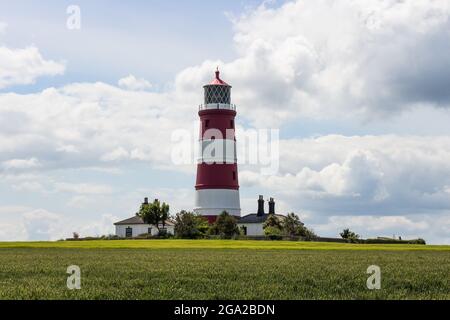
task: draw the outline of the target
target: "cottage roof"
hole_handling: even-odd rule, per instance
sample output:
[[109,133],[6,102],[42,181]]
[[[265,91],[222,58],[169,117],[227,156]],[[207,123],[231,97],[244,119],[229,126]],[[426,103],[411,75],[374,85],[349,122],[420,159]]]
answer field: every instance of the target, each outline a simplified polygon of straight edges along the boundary
[[[114,225],[131,225],[142,224],[146,224],[141,217],[137,215],[130,218],[114,223]],[[167,226],[171,226],[174,225],[172,221],[168,220],[166,220],[165,223]]]
[[[269,215],[270,214],[265,214],[261,216],[259,216],[255,213],[251,213],[253,214],[249,214],[240,218],[237,223],[239,224],[244,223],[264,223],[267,219]],[[281,219],[284,219],[285,217],[284,215],[276,214],[274,215]]]

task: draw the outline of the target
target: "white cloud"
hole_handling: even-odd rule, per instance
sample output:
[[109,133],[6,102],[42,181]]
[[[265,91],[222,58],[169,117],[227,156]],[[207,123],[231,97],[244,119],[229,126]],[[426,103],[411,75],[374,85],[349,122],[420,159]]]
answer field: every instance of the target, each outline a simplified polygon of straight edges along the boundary
[[11,223],[9,222],[3,223],[4,222],[0,223],[0,241],[18,241],[22,240],[27,239],[27,234],[25,229],[23,225],[21,224]]
[[[190,128],[192,123],[197,121],[195,106],[202,101],[201,86],[209,81],[216,64],[220,65],[225,77],[238,89],[233,92],[234,100],[239,103],[239,116],[244,116],[258,126],[275,126],[283,121],[292,121],[301,116],[346,117],[377,113],[395,112],[417,103],[426,103],[442,106],[445,100],[433,101],[438,95],[422,95],[412,102],[410,93],[400,98],[402,91],[392,82],[409,70],[395,65],[394,61],[409,61],[405,57],[419,47],[424,51],[433,47],[424,45],[446,30],[448,10],[447,2],[441,1],[429,6],[422,0],[415,4],[390,0],[383,4],[371,1],[368,7],[357,1],[346,2],[336,1],[292,2],[275,9],[262,6],[257,10],[234,21],[235,39],[239,57],[232,62],[206,61],[201,65],[185,69],[177,75],[172,89],[162,93],[126,90],[101,83],[76,83],[58,89],[50,88],[39,93],[26,95],[7,94],[0,97],[0,140],[1,157],[7,160],[20,152],[32,157],[44,153],[47,168],[58,167],[62,162],[66,166],[97,165],[99,159],[105,162],[118,161],[149,161],[160,166],[166,166],[171,152],[167,147],[172,131],[178,128]],[[446,55],[430,61],[417,61],[414,69],[418,74],[407,77],[411,83],[437,68],[437,72],[444,72]],[[131,75],[118,81],[123,88],[146,87],[145,81]],[[417,93],[421,91],[402,79],[400,83]],[[386,55],[391,47],[397,50],[386,59]],[[423,52],[424,57],[436,52]]]
[[97,200],[85,195],[76,195],[69,200],[67,204],[68,206],[81,209],[85,209],[89,207],[89,205],[91,205]]
[[79,153],[79,151],[76,146],[70,145],[62,145],[55,150],[59,152],[72,153]]
[[78,231],[77,231],[81,237],[90,236],[98,236],[115,234],[114,223],[122,220],[114,215],[106,214],[101,216],[100,220],[94,221],[85,225],[80,227]]
[[38,159],[34,158],[29,158],[31,159],[13,159],[2,162],[1,166],[4,170],[19,169],[30,169],[40,167],[41,165]]
[[60,215],[53,213],[47,211],[42,209],[38,209],[23,214],[23,224],[26,231],[27,236],[27,240],[53,240],[57,239],[62,236],[61,232],[64,226],[62,221]]
[[101,156],[101,160],[107,162],[111,161],[115,161],[127,159],[131,158],[129,152],[122,147],[118,147],[112,151]]
[[421,231],[426,230],[429,226],[427,222],[423,221],[412,221],[411,219],[404,216],[333,216],[329,218],[329,222],[334,225],[338,226],[337,230],[342,230],[345,226],[355,228],[353,229],[363,228],[368,231],[383,232],[388,232],[394,229],[410,231]]
[[36,181],[23,181],[12,185],[12,189],[19,192],[45,192],[46,190],[44,186],[40,183]]
[[58,168],[103,167],[106,162],[131,161],[145,161],[161,167],[173,167],[170,160],[171,151],[170,144],[172,132],[181,128],[191,131],[197,123],[196,104],[202,97],[201,88],[194,94],[190,92],[186,93],[176,90],[170,93],[159,93],[128,91],[102,83],[76,83],[58,89],[50,88],[34,94],[17,94],[11,93],[0,95],[0,163],[12,161],[18,157],[27,158],[39,158],[42,162],[41,170],[46,170]]
[[146,80],[141,78],[137,78],[133,75],[129,75],[129,76],[123,78],[118,81],[118,85],[122,88],[128,90],[138,91],[150,89],[152,88],[152,84],[150,83]]
[[[182,210],[192,210],[193,204],[193,200],[195,196],[194,192],[194,188],[166,188],[161,187],[157,188],[139,188],[136,190],[131,192],[128,197],[130,198],[142,200],[144,199],[139,198],[143,195],[149,197],[149,201],[153,201],[155,199],[159,199],[160,201],[168,203],[170,206],[170,210],[171,214],[175,214]],[[136,211],[139,208],[135,206],[129,209],[128,215]],[[136,203],[136,200],[128,202],[131,203]]]
[[83,183],[78,183],[56,182],[54,185],[55,190],[58,192],[65,192],[78,194],[91,195],[102,195],[109,194],[113,193],[113,188],[108,185],[93,184]]
[[65,68],[63,64],[50,60],[45,60],[42,56],[37,48],[33,46],[22,49],[12,49],[5,46],[0,46],[0,89],[15,85],[20,85],[33,84],[39,76],[53,76],[63,74]]
[[8,215],[17,215],[24,212],[31,210],[32,209],[26,206],[0,206],[0,214],[1,216]]
[[394,214],[436,212],[450,208],[450,198],[447,193],[450,182],[450,153],[447,147],[450,143],[450,137],[387,136],[342,136],[332,135],[315,138],[285,140],[280,143],[281,172],[274,176],[264,176],[248,168],[241,170],[240,181],[243,186],[256,186],[267,189],[288,199],[291,204],[299,208],[328,214],[332,212],[343,214]]
[[446,107],[450,106],[450,95],[447,89],[450,79],[447,70],[450,66],[450,36],[448,32],[450,25],[450,1],[402,1],[398,0],[340,1],[319,0],[315,1],[293,1],[273,9],[264,4],[257,10],[234,20],[235,42],[239,58],[227,63],[207,61],[198,66],[184,70],[177,77],[177,85],[195,90],[206,80],[215,64],[220,65],[224,75],[238,90],[232,94],[238,104],[240,114],[246,116],[254,125],[263,127],[276,125],[302,117],[327,118],[357,117],[363,120],[389,116],[419,105]]
[[53,241],[68,238],[72,236],[73,232],[78,232],[82,237],[91,236],[97,236],[111,234],[114,230],[113,223],[121,219],[110,214],[104,214],[97,216],[92,216],[91,220],[82,222],[73,220],[67,216],[67,214],[51,212],[44,209],[36,209],[28,207],[18,206],[0,207],[0,241]]

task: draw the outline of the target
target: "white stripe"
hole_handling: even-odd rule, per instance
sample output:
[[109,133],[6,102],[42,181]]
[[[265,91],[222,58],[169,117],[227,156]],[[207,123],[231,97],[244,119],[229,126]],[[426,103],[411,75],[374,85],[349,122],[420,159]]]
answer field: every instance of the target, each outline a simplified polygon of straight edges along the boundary
[[197,158],[197,162],[200,163],[204,162],[208,164],[217,163],[221,163],[232,164],[237,163],[236,150],[236,141],[227,139],[219,139],[211,140],[199,140],[199,154]]
[[195,201],[195,205],[194,212],[204,215],[220,215],[223,211],[227,211],[230,215],[239,216],[241,215],[240,201],[239,190],[225,189],[202,189],[200,190],[196,190]]

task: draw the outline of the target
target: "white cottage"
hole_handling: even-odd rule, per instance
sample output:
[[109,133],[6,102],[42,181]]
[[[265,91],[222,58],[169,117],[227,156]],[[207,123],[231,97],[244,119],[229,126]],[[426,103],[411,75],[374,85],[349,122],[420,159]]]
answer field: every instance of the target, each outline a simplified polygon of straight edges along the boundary
[[[155,225],[151,225],[144,222],[142,218],[136,215],[136,216],[130,218],[125,220],[114,223],[115,227],[115,234],[120,237],[125,238],[132,238],[136,237],[140,235],[147,234],[155,236],[158,235],[158,229]],[[165,223],[165,227],[163,228],[162,224],[159,225],[160,230],[163,230],[165,229],[168,234],[174,234],[174,223],[168,219]]]
[[237,225],[244,230],[244,234],[250,236],[264,236],[264,232],[263,227],[265,221],[266,221],[270,214],[274,214],[276,216],[282,221],[285,217],[284,215],[275,214],[275,202],[273,198],[270,198],[269,203],[269,212],[267,215],[264,211],[264,204],[265,202],[262,195],[260,195],[258,201],[258,209],[257,213],[248,214],[242,217],[238,220]]

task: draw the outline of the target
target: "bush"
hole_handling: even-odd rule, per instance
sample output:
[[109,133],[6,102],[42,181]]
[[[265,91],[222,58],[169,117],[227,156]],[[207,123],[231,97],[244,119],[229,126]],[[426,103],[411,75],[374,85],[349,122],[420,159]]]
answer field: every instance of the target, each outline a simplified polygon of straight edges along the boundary
[[169,234],[168,233],[166,229],[162,229],[158,231],[158,237],[161,238],[167,238]]
[[424,239],[419,238],[419,239],[406,240],[388,239],[374,239],[358,240],[358,242],[368,244],[412,244],[425,245],[426,243]]
[[104,240],[121,240],[125,238],[120,238],[119,236],[110,234],[111,235],[105,235],[94,237],[75,238],[68,238],[64,240],[59,240],[62,241],[85,241]]
[[144,234],[141,234],[131,239],[150,239],[154,238],[151,234],[147,233],[142,233]]
[[171,232],[170,234],[167,230],[160,230],[157,236],[156,237],[156,238],[161,239],[167,239],[174,238],[174,236]]
[[420,238],[419,239],[411,240],[408,241],[409,244],[417,244],[426,245],[426,241],[424,239]]
[[271,240],[280,240],[283,238],[282,231],[277,227],[271,226],[267,226],[264,230],[265,235]]
[[239,229],[237,225],[236,219],[225,211],[218,216],[216,222],[209,228],[209,234],[214,235],[218,235],[222,238],[226,239],[230,239],[235,236],[239,234]]
[[281,221],[277,216],[273,214],[269,214],[269,215],[263,225],[264,234],[271,240],[281,240],[283,237],[283,225]]
[[207,221],[200,215],[188,212],[184,210],[176,214],[175,221],[175,233],[176,237],[180,238],[189,239],[195,239],[204,237],[208,230],[209,226]]
[[283,230],[283,225],[279,218],[275,215],[270,213],[263,225],[263,229],[265,229],[268,227],[274,227],[280,230],[280,231]]

